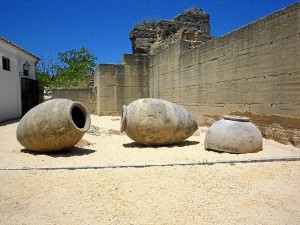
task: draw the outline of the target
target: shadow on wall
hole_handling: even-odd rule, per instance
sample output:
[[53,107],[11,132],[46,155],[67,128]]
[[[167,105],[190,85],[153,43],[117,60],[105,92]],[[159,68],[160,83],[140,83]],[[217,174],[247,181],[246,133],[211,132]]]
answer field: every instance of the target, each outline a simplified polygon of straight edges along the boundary
[[0,122],[0,126],[4,126],[16,123],[20,121],[20,118],[14,118],[16,119],[12,119],[5,121]]

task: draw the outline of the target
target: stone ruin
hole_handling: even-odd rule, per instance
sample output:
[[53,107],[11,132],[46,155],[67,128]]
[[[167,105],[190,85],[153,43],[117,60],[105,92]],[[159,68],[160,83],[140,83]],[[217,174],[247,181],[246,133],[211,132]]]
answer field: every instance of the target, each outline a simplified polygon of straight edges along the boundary
[[211,39],[210,33],[210,29],[209,14],[200,10],[202,9],[192,8],[175,17],[173,20],[149,21],[145,21],[137,25],[131,30],[130,35],[130,39],[132,42],[132,50],[133,54],[148,54],[152,55],[160,51],[169,45],[181,39],[184,40],[189,41],[190,45],[189,47],[191,48],[196,46],[202,44]]
[[150,98],[163,99],[180,105],[186,108],[197,120],[201,124],[210,126],[224,114],[250,117],[253,122],[259,129],[264,137],[295,146],[300,146],[300,120],[299,115],[300,105],[298,99],[300,89],[296,87],[299,82],[300,74],[299,54],[295,49],[299,49],[300,19],[300,3],[296,3],[217,38],[211,37],[210,32],[209,15],[199,9],[190,9],[171,20],[145,21],[135,26],[130,33],[130,38],[132,42],[133,54],[123,54],[122,64],[100,64],[95,71],[95,86],[97,90],[96,110],[98,115],[119,115],[123,105],[127,105],[137,99],[144,98]]

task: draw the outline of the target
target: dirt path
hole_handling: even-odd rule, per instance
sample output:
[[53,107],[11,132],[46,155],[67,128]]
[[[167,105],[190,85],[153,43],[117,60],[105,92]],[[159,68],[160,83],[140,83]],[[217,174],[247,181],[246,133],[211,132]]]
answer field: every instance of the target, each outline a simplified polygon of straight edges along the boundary
[[[132,168],[72,170],[39,170],[17,171],[0,170],[0,224],[300,224],[300,161],[294,162],[281,162],[242,164],[183,166]],[[66,166],[103,165],[121,165],[194,162],[200,162],[230,159],[230,160],[272,157],[280,157],[300,155],[300,149],[290,146],[282,145],[270,140],[264,140],[264,148],[261,152],[252,154],[238,155],[204,151],[203,142],[206,128],[202,127],[187,141],[178,146],[154,148],[150,147],[144,148],[137,145],[125,135],[119,133],[119,117],[102,117],[92,116],[93,127],[76,147],[64,153],[56,154],[35,154],[24,149],[16,140],[15,133],[17,122],[0,126],[0,169],[15,168],[32,168]]]

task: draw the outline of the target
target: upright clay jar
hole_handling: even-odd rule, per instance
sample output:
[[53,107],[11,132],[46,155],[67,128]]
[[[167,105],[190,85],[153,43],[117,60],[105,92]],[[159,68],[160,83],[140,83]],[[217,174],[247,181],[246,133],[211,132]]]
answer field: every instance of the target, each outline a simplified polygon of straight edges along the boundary
[[213,124],[209,128],[206,133],[204,144],[205,149],[209,149],[219,151],[233,153],[249,153],[256,152],[262,150],[263,141],[262,140],[262,136],[260,132],[256,126],[250,122],[250,118],[246,117],[224,115],[222,119],[218,121]]
[[89,114],[83,104],[79,102],[66,99],[53,99],[40,104],[35,107],[26,113],[19,123],[16,132],[17,139],[22,146],[29,150],[40,152],[53,152],[68,148],[73,146],[80,141],[84,134],[89,128],[91,123]]

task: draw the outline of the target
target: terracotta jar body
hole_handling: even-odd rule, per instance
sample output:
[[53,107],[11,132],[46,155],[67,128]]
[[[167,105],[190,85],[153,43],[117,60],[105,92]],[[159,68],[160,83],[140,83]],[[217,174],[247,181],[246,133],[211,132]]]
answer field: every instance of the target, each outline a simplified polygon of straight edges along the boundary
[[140,144],[147,145],[170,145],[180,143],[192,135],[198,128],[196,120],[189,114],[187,110],[173,103],[164,100],[156,99],[146,98],[134,101],[127,106],[123,106],[123,109],[121,123],[121,132],[125,131],[125,132],[131,139]]
[[249,121],[251,120],[247,117],[229,116],[224,115],[224,119],[218,121],[211,125],[207,131],[205,138],[204,145],[205,149],[208,149],[220,151],[232,153],[247,153],[256,152],[262,150],[263,141],[262,140],[262,136],[260,132],[256,126]]
[[73,101],[66,99],[53,99],[40,104],[33,108],[24,115],[18,125],[16,135],[18,140],[22,146],[29,150],[41,152],[52,152],[57,151],[71,147],[77,143],[83,136],[90,126],[90,117],[84,105],[79,102]]

